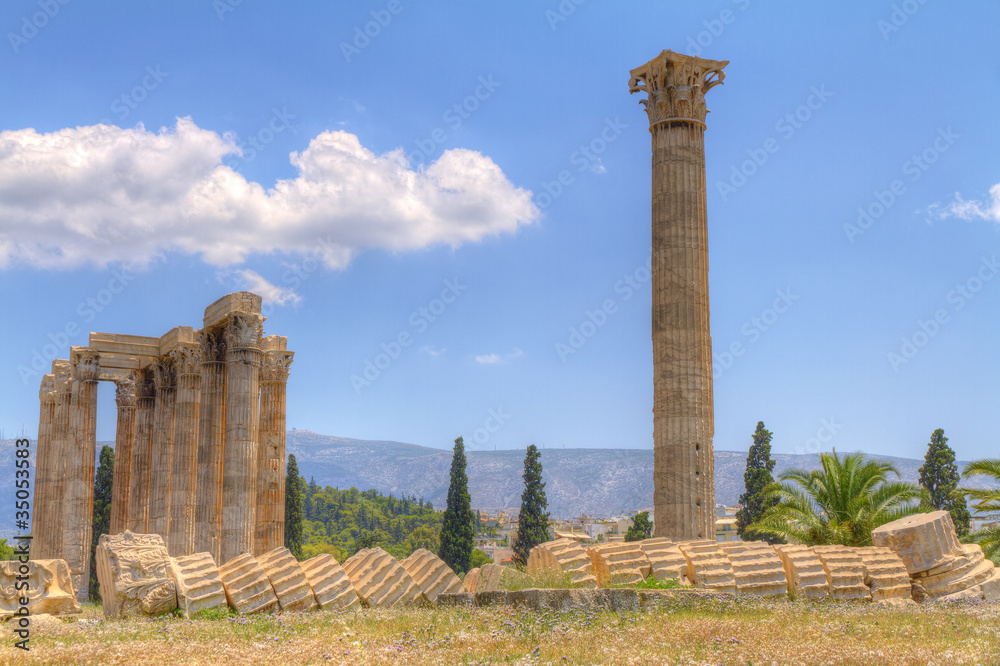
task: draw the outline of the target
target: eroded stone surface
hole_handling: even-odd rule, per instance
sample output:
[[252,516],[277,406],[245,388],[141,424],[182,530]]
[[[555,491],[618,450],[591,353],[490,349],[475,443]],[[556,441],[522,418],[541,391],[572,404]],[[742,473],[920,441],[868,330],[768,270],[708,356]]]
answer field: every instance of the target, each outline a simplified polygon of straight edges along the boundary
[[400,562],[416,583],[429,601],[434,602],[441,593],[457,593],[463,591],[463,582],[445,562],[428,550],[421,548]]
[[947,565],[954,559],[964,554],[958,540],[950,513],[945,510],[908,516],[881,526],[872,531],[872,541],[875,546],[890,548],[901,558],[910,575]]
[[994,576],[995,567],[993,563],[986,559],[979,544],[963,544],[961,555],[946,563],[912,576],[918,582],[927,598],[941,598],[959,594],[976,587],[982,595],[981,585]]
[[[67,563],[62,560],[33,560],[23,564],[16,560],[0,562],[0,618],[12,616],[20,610],[20,598],[24,597],[28,599],[27,608],[34,624],[36,616],[41,614],[58,615],[68,615],[79,614],[81,610],[74,593],[70,572]],[[18,589],[18,583],[27,583],[27,589]],[[26,574],[21,574],[20,566],[26,566],[28,570]]]
[[225,590],[219,571],[214,559],[210,553],[204,552],[170,559],[177,592],[178,605],[185,617],[189,618],[199,611],[226,606],[227,602]]
[[168,553],[162,538],[155,534],[137,534],[128,531],[118,535],[101,535],[96,553],[96,562],[104,613],[108,618],[138,612],[153,614],[171,611],[178,607],[176,587]]
[[586,549],[586,553],[590,557],[593,573],[597,579],[600,587],[608,587],[614,585],[635,585],[643,581],[650,573],[651,566],[638,542],[618,542],[591,546]]
[[688,584],[687,573],[688,562],[685,556],[672,540],[665,538],[652,538],[637,542],[649,561],[651,568],[651,575],[659,580],[675,579],[681,584]]
[[687,577],[696,587],[718,592],[734,594],[736,590],[736,581],[732,565],[727,555],[719,546],[717,542],[709,540],[692,540],[678,543],[678,547],[685,556],[688,563]]
[[273,590],[283,611],[304,611],[311,610],[317,607],[317,602],[310,585],[300,565],[288,548],[278,547],[256,558],[270,581]]
[[391,607],[412,605],[422,601],[424,597],[418,585],[397,560],[380,548],[361,549],[343,563],[343,568],[365,606]]
[[826,572],[831,598],[837,600],[871,600],[871,591],[865,583],[865,568],[860,555],[854,549],[837,545],[815,546],[811,550],[820,558]]
[[241,614],[248,614],[272,611],[278,609],[278,601],[268,577],[259,563],[247,552],[231,560],[220,568],[220,574],[230,606]]
[[781,560],[774,548],[765,542],[759,541],[738,541],[721,544],[721,548],[728,556],[733,569],[737,592],[766,597],[787,597],[787,581],[785,571]]
[[871,591],[872,600],[877,602],[884,601],[890,602],[901,601],[912,603],[911,582],[910,577],[902,560],[895,552],[888,548],[880,547],[866,547],[855,549],[861,558],[865,568],[865,577],[864,581]]
[[343,610],[355,609],[360,608],[360,601],[354,587],[341,566],[331,554],[320,554],[302,563],[301,567],[313,591],[318,603],[324,608]]
[[515,569],[493,563],[489,563],[480,568],[474,569],[467,573],[464,582],[465,590],[471,593],[483,591],[490,592],[514,588],[523,589],[534,587],[532,578],[526,574]]
[[782,544],[775,547],[785,570],[789,591],[795,594],[796,598],[811,599],[829,598],[829,585],[825,568],[818,555],[805,545],[793,544]]
[[529,555],[526,568],[529,575],[536,577],[561,573],[568,575],[571,586],[586,588],[598,588],[598,581],[593,574],[591,560],[582,547],[576,542],[570,539],[560,539],[541,544],[532,549]]

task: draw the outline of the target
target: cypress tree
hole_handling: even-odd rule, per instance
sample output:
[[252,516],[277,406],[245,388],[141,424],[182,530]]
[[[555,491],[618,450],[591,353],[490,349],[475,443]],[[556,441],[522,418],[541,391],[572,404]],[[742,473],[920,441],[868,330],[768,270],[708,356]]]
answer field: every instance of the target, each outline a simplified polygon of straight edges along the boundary
[[284,533],[285,545],[298,560],[303,559],[302,545],[303,535],[303,482],[299,474],[296,460],[294,454],[289,454],[286,469],[285,500],[285,528]]
[[547,501],[544,490],[545,484],[542,480],[542,468],[539,449],[533,444],[527,447],[523,475],[524,489],[522,493],[517,535],[513,547],[515,561],[524,565],[532,548],[548,540],[548,522]]
[[90,558],[90,569],[89,592],[90,599],[95,602],[101,600],[96,570],[96,549],[100,535],[109,533],[114,459],[114,450],[108,446],[102,446],[99,457],[99,464],[95,476],[94,499],[94,506],[92,522],[92,540]]
[[748,529],[749,525],[759,520],[770,507],[777,503],[777,498],[768,498],[764,490],[773,482],[772,471],[776,463],[770,456],[770,442],[773,434],[765,428],[763,422],[758,422],[747,457],[746,470],[744,475],[745,489],[739,500],[741,508],[736,515],[738,533],[743,541],[761,540],[771,544],[783,543],[783,539],[774,535],[761,534]]
[[955,452],[947,445],[948,438],[944,436],[944,430],[939,428],[934,431],[929,442],[924,464],[920,469],[919,483],[930,494],[930,503],[938,510],[946,510],[950,512],[959,537],[965,537],[969,531],[971,518],[964,495],[956,493],[960,477],[955,461]]
[[[471,558],[474,542],[473,522],[475,517],[471,508],[471,501],[468,489],[468,482],[463,437],[455,439],[449,486],[440,539],[440,548],[439,557],[460,576],[471,568]],[[423,507],[422,497],[419,504]]]
[[624,537],[625,542],[639,541],[650,538],[652,535],[653,524],[649,519],[649,514],[647,510],[639,513],[633,518],[633,523],[628,529]]

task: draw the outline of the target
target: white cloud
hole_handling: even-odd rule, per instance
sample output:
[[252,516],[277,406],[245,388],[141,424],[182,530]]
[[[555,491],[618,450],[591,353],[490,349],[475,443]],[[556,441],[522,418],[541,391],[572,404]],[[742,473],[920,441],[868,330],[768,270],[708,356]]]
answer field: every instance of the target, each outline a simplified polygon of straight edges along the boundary
[[250,291],[261,296],[264,303],[269,303],[277,306],[294,305],[298,304],[303,299],[292,289],[275,285],[256,272],[250,269],[239,269],[235,270],[224,270],[219,272],[220,281],[233,277],[239,289]]
[[270,253],[313,254],[329,268],[344,268],[356,254],[370,247],[403,252],[442,243],[454,247],[502,233],[510,233],[540,217],[530,191],[515,187],[490,158],[472,150],[450,149],[426,169],[412,169],[401,148],[378,156],[362,146],[355,135],[342,131],[324,131],[303,150],[289,156],[299,175],[266,189],[223,164],[223,158],[240,152],[232,137],[197,127],[190,118],[178,118],[175,128],[151,132],[140,125],[130,130],[106,125],[69,128],[41,135],[32,129],[0,131],[0,268],[21,265],[59,269],[91,264],[101,267],[113,261],[140,268],[170,252],[200,255],[205,262],[222,268],[241,264],[249,255]]
[[990,201],[984,202],[966,200],[957,192],[954,201],[944,206],[936,203],[930,207],[930,214],[940,219],[953,217],[965,220],[983,219],[990,220],[1000,223],[1000,183],[990,188]]
[[488,365],[501,364],[513,359],[517,358],[523,355],[522,349],[515,348],[511,351],[503,355],[493,353],[475,356],[475,361],[480,364]]
[[426,345],[420,349],[422,351],[433,357],[437,357],[442,355],[446,352],[446,348],[436,348],[430,345]]

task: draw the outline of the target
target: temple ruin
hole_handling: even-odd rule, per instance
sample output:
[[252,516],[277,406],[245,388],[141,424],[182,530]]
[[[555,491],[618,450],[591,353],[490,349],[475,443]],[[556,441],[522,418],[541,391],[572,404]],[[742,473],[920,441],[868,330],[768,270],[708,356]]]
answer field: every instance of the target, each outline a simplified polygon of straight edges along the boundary
[[179,325],[158,338],[91,332],[87,346],[71,347],[70,360],[56,360],[42,381],[31,555],[33,560],[66,560],[77,599],[86,600],[88,595],[95,466],[97,390],[99,380],[116,383],[117,417],[110,534],[132,533],[160,535],[171,558],[207,552],[221,565],[244,553],[257,556],[284,545],[285,388],[293,353],[287,350],[285,336],[263,336],[260,296],[245,291],[226,295],[206,308],[201,329]]

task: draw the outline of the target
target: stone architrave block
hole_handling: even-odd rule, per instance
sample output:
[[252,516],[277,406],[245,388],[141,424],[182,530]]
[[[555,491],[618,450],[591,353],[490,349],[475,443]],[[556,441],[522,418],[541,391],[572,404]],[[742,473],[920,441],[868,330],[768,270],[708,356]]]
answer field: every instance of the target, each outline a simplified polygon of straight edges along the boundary
[[572,539],[559,539],[554,541],[546,542],[535,547],[530,551],[527,562],[527,571],[530,576],[536,577],[546,572],[568,574],[572,587],[587,588],[598,588],[597,578],[593,574],[593,568],[590,558],[581,546]]
[[178,607],[176,587],[168,553],[161,536],[156,534],[137,534],[128,531],[117,535],[101,535],[96,552],[96,562],[104,613],[107,618],[139,612],[157,614],[172,611]]
[[945,565],[964,554],[958,539],[950,513],[945,510],[908,516],[883,525],[875,529],[871,533],[873,544],[880,547],[888,547],[900,557],[911,575]]
[[895,552],[888,548],[874,546],[857,548],[856,552],[860,555],[865,568],[865,577],[864,581],[871,591],[872,600],[876,602],[903,603],[913,604],[911,579],[902,560]]
[[964,544],[963,554],[951,561],[913,576],[913,580],[918,582],[927,598],[937,598],[952,597],[970,590],[978,589],[981,597],[983,593],[980,587],[994,576],[995,566],[992,561],[985,559],[981,546],[977,544]]
[[310,585],[299,563],[287,547],[279,547],[261,555],[256,558],[269,580],[280,607],[284,611],[307,611],[317,608],[317,602]]
[[203,552],[170,559],[177,592],[178,606],[186,617],[191,618],[197,611],[227,606],[227,602],[225,590],[219,570],[211,553]]
[[680,541],[677,546],[685,556],[688,564],[687,577],[696,587],[722,593],[735,594],[736,590],[735,574],[731,563],[727,555],[715,541],[707,540]]
[[860,555],[856,549],[838,545],[812,546],[812,551],[817,555],[823,564],[827,577],[831,598],[835,600],[872,600],[871,591],[865,583],[865,567]]
[[586,549],[586,553],[590,558],[593,572],[601,588],[606,588],[613,585],[624,585],[633,586],[643,581],[650,574],[651,566],[638,542],[617,542],[591,546]]
[[415,551],[399,563],[407,571],[430,602],[435,602],[438,596],[443,593],[453,594],[463,591],[463,582],[445,562],[428,550],[422,548]]
[[418,585],[397,560],[380,548],[362,549],[345,561],[342,566],[364,605],[368,607],[403,607],[416,604],[424,600],[424,596]]
[[[68,566],[64,560],[31,560],[25,563],[15,560],[0,562],[0,619],[12,616],[20,610],[20,599],[26,596],[28,613],[33,616],[44,614],[51,615],[70,615],[79,614],[81,610],[75,596],[70,573]],[[27,589],[18,589],[18,583],[27,583]],[[25,567],[27,571],[23,573],[21,567]]]
[[360,608],[360,601],[354,587],[341,566],[331,554],[320,554],[300,564],[320,606],[325,609],[346,610],[354,610]]
[[688,562],[685,556],[673,541],[667,538],[659,538],[655,537],[637,542],[649,561],[651,568],[651,575],[658,580],[676,579],[679,584],[685,585],[689,584],[687,577]]
[[797,544],[782,544],[774,546],[784,567],[789,592],[799,598],[808,599],[824,599],[829,598],[829,586],[826,571],[821,560],[808,546]]
[[782,560],[772,546],[762,541],[737,541],[720,544],[722,549],[730,559],[738,592],[758,596],[787,598],[788,584]]
[[278,600],[272,588],[271,582],[261,566],[249,553],[244,553],[232,559],[219,569],[229,605],[241,614],[269,612],[278,608]]

